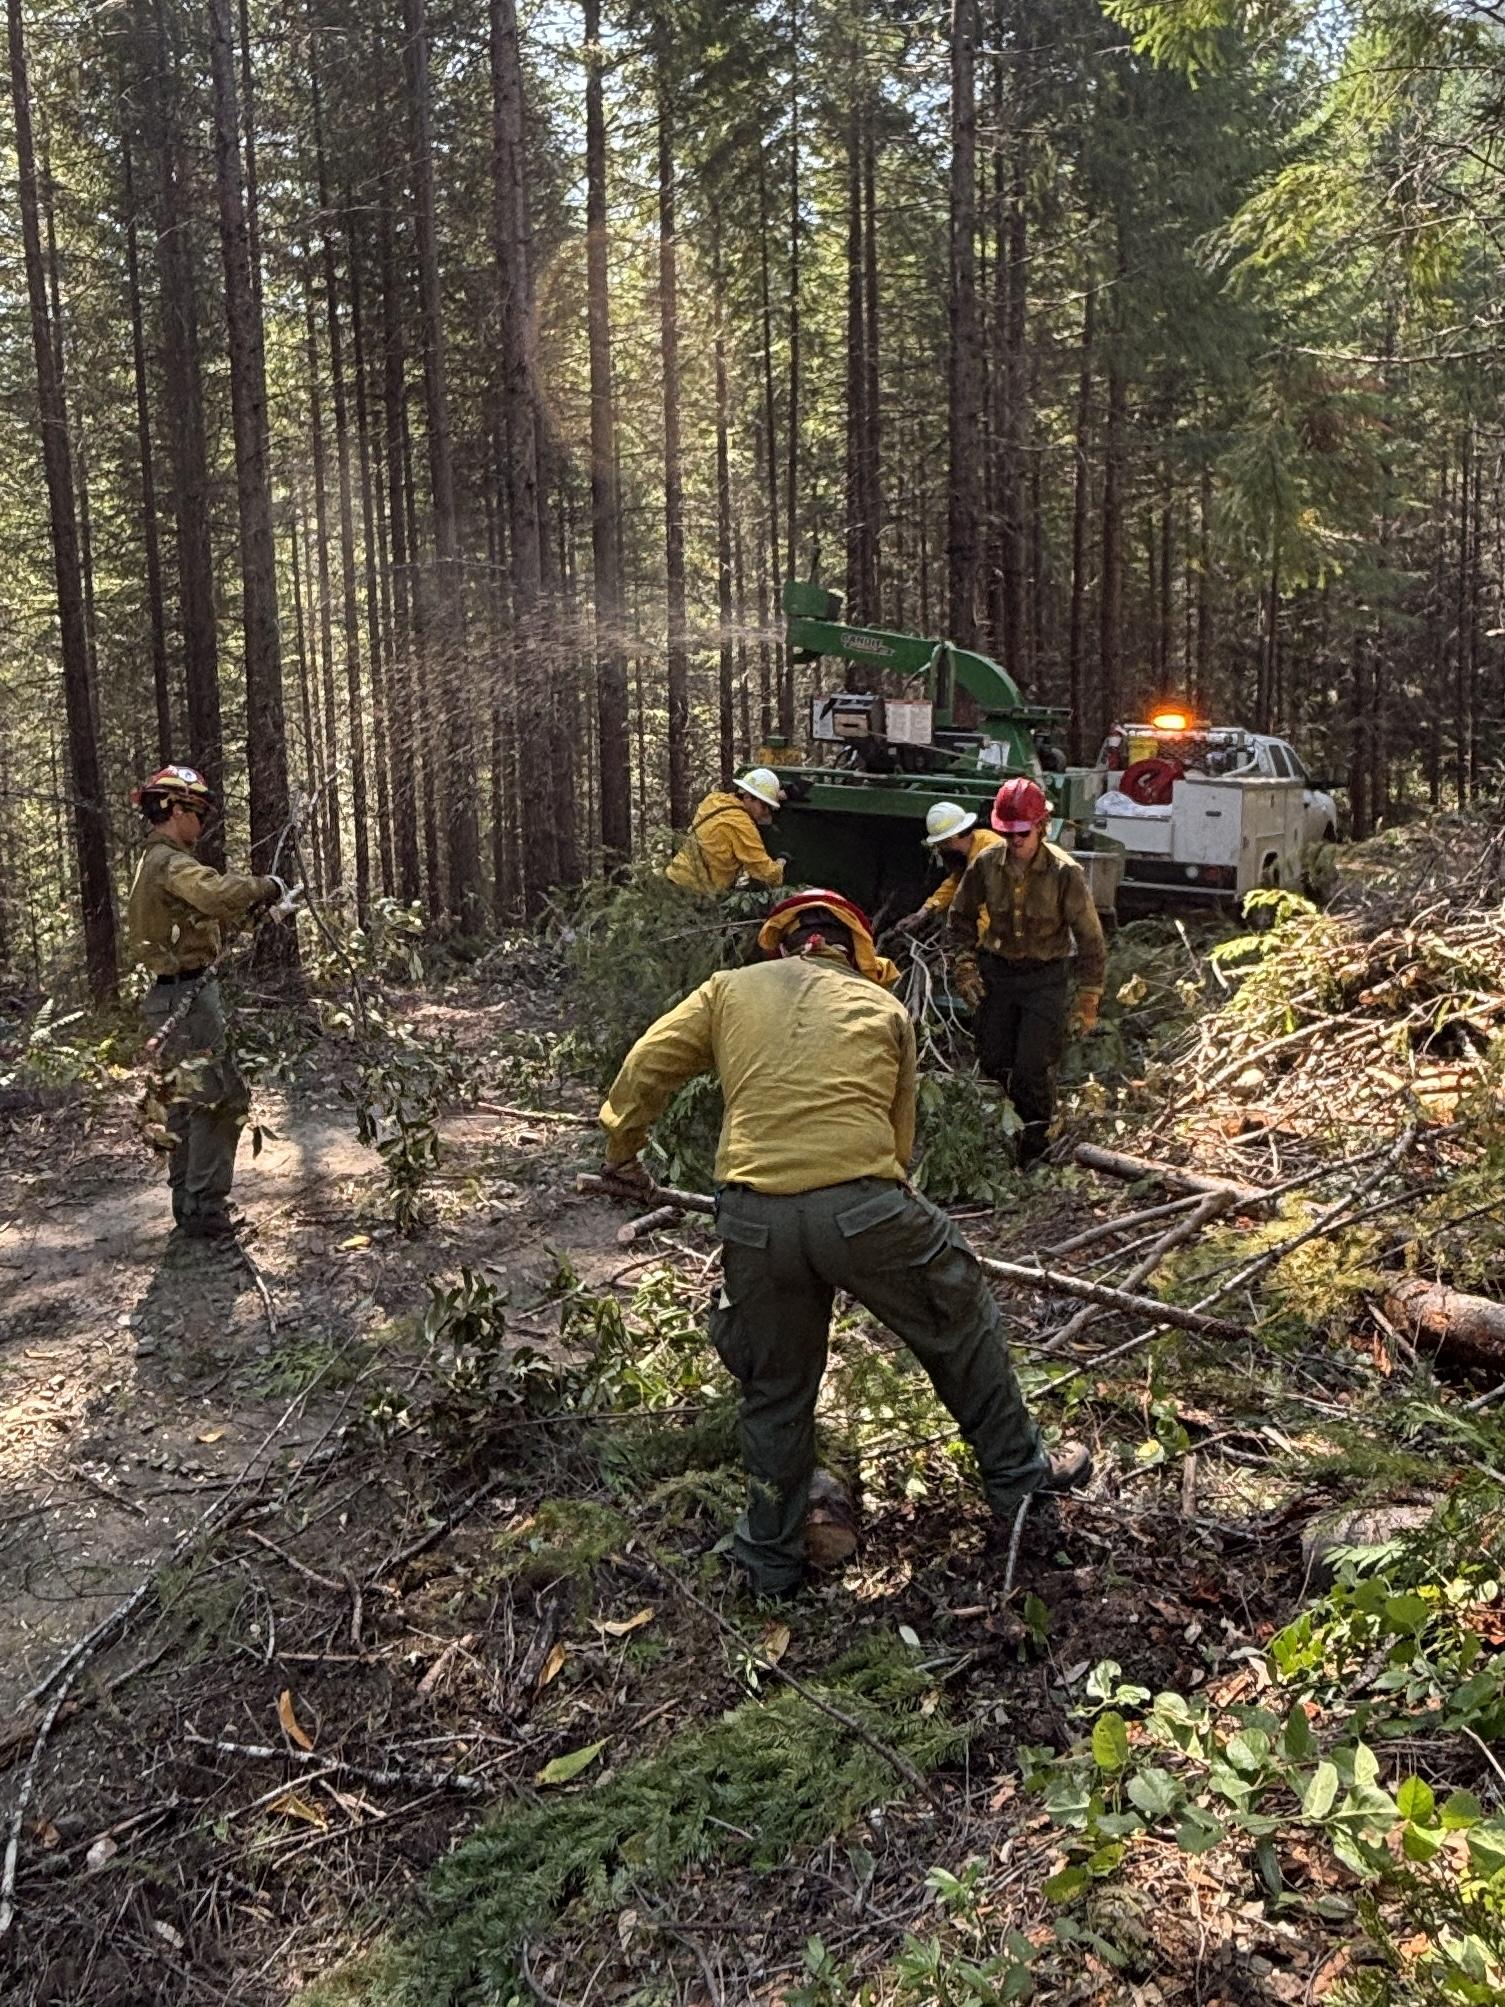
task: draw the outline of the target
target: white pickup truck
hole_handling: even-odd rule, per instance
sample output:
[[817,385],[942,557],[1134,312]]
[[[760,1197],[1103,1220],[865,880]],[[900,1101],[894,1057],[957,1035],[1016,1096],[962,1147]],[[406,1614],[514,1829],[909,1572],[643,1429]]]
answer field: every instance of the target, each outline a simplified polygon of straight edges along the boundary
[[1252,889],[1264,886],[1300,887],[1307,846],[1337,839],[1337,812],[1331,796],[1314,787],[1299,757],[1285,741],[1238,727],[1201,725],[1180,714],[1161,714],[1146,724],[1124,724],[1110,733],[1101,758],[1105,784],[1093,807],[1094,827],[1124,845],[1126,860],[1121,889],[1230,905]]

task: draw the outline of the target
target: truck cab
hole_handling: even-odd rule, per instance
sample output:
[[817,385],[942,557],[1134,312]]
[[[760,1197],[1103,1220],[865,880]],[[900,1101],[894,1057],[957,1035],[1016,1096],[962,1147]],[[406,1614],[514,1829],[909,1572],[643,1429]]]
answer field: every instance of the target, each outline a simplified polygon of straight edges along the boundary
[[1123,890],[1228,905],[1259,886],[1300,886],[1308,846],[1337,838],[1337,812],[1331,796],[1314,785],[1297,752],[1284,740],[1241,727],[1200,722],[1176,711],[1113,728],[1100,756],[1106,783],[1094,806],[1094,826],[1122,843],[1126,853]]

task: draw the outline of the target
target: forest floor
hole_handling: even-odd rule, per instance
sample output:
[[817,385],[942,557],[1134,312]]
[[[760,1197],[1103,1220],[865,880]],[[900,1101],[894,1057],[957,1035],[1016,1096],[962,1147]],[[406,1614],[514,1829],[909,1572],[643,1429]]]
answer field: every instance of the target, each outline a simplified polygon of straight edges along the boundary
[[[1297,916],[1229,978],[1193,934],[1128,929],[1115,958],[1114,1088],[1078,1079],[1069,1131],[1260,1189],[1303,1180],[1279,1205],[1239,1199],[1144,1284],[1181,1303],[1215,1294],[1244,1335],[1207,1339],[1109,1316],[1063,1330],[1075,1305],[1044,1289],[1006,1287],[1000,1298],[1026,1386],[1047,1424],[1091,1441],[1099,1469],[1089,1494],[1025,1522],[1014,1581],[984,1548],[985,1512],[930,1388],[883,1333],[843,1306],[822,1411],[827,1459],[860,1487],[864,1541],[857,1560],[786,1607],[753,1603],[716,1551],[740,1492],[730,1387],[700,1334],[717,1258],[704,1223],[688,1219],[624,1248],[621,1212],[572,1189],[597,1158],[592,1089],[548,1056],[567,1019],[560,970],[537,954],[385,997],[420,1041],[442,1038],[457,1059],[420,1233],[393,1230],[388,1165],[354,1138],[351,1053],[330,1039],[257,1100],[264,1147],[241,1161],[246,1253],[170,1241],[162,1173],[134,1135],[129,1078],[0,1121],[0,1767],[19,1847],[0,1998],[31,2004],[515,2002],[971,2007],[1009,1999],[1159,2003],[1498,1998],[1500,1940],[1489,1893],[1505,1780],[1488,1745],[1505,1721],[1499,1554],[1505,1433],[1479,1398],[1500,1378],[1424,1358],[1384,1312],[1386,1276],[1408,1266],[1502,1294],[1500,1048],[1489,1044],[1505,955],[1495,880],[1427,917],[1431,886],[1383,865],[1384,890],[1347,921]],[[1168,1196],[1067,1162],[960,1209],[979,1248],[1123,1282],[1176,1217],[1112,1228]],[[1411,1509],[1347,1532],[1347,1563],[1314,1569],[1312,1529],[1345,1504]],[[1179,1010],[1171,1064],[1135,1045],[1135,1013]],[[1427,943],[1481,938],[1443,972]],[[1365,1099],[1380,1054],[1400,1083]],[[1480,1036],[1436,1045],[1461,1010]],[[1372,1023],[1375,1054],[1343,1040]]]

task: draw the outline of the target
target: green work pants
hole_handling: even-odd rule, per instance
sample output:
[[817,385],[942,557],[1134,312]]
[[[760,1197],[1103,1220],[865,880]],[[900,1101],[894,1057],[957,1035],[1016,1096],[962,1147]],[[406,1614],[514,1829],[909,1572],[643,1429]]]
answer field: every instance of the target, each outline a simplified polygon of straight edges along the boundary
[[998,1083],[1011,1100],[1023,1126],[1017,1157],[1021,1167],[1034,1161],[1045,1151],[1055,1106],[1056,1076],[1064,1045],[1069,999],[1070,957],[1050,962],[1012,961],[983,950],[977,958],[985,992],[975,1023],[975,1043],[982,1071]]
[[827,1356],[829,1322],[837,1289],[853,1296],[910,1347],[975,1453],[993,1511],[1008,1514],[1048,1471],[1048,1459],[1015,1377],[1001,1333],[1000,1315],[982,1270],[954,1223],[932,1203],[889,1181],[865,1178],[798,1195],[771,1195],[732,1185],[717,1193],[717,1231],[723,1245],[724,1283],[710,1319],[710,1335],[722,1360],[741,1386],[741,1437],[750,1494],[734,1538],[734,1551],[759,1591],[776,1592],[795,1586],[804,1571],[803,1541],[809,1485],[815,1465],[815,1407]]
[[[224,1214],[232,1183],[239,1138],[249,1111],[249,1091],[229,1055],[226,1019],[218,982],[212,977],[202,984],[155,1059],[167,1087],[166,1125],[174,1140],[168,1164],[174,1219],[179,1225]],[[181,985],[152,986],[142,998],[141,1010],[149,1030],[154,1036],[182,1001]]]

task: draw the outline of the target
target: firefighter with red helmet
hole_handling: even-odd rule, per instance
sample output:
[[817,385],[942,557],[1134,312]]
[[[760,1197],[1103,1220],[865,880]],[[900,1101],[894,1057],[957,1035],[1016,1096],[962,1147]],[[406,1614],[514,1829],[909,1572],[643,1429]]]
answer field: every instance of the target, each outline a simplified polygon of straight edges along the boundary
[[758,1591],[781,1596],[797,1587],[805,1575],[807,1508],[815,1465],[815,1416],[835,1291],[847,1291],[899,1336],[921,1362],[976,1455],[989,1503],[1006,1527],[1025,1494],[1083,1483],[1091,1461],[1079,1445],[1048,1455],[1015,1378],[987,1279],[953,1221],[905,1182],[915,1134],[916,1042],[911,1018],[888,990],[898,971],[876,952],[867,915],[836,892],[814,889],[779,902],[757,937],[767,961],[717,973],[647,1030],[626,1057],[600,1114],[607,1137],[605,1183],[622,1198],[645,1198],[654,1187],[637,1154],[675,1091],[699,1073],[718,1074],[725,1106],[715,1171],[724,1278],[709,1323],[713,1344],[741,1388],[741,1434],[750,1492],[734,1537],[734,1553]]
[[[1005,842],[979,855],[967,868],[949,909],[949,935],[958,989],[976,1013],[975,1036],[980,1066],[1009,1096],[1023,1125],[1018,1148],[1019,1167],[1026,1168],[1044,1152],[1055,1104],[1055,1077],[1068,1027],[1080,1034],[1095,1026],[1108,960],[1105,938],[1084,872],[1073,857],[1045,839],[1050,804],[1037,781],[1022,777],[1006,780],[997,792],[990,820]],[[985,909],[989,919],[980,941],[977,920]]]
[[290,897],[280,877],[222,872],[198,861],[192,854],[216,806],[211,789],[196,769],[171,764],[150,775],[130,796],[146,824],[147,838],[128,899],[127,928],[135,958],[153,978],[140,1007],[155,1040],[168,1028],[157,1058],[170,1087],[164,1124],[172,1138],[168,1175],[175,1223],[186,1234],[204,1239],[233,1233],[228,1205],[240,1132],[249,1110],[249,1093],[229,1053],[223,1000],[212,970],[221,952],[223,927],[244,920],[253,910]]

